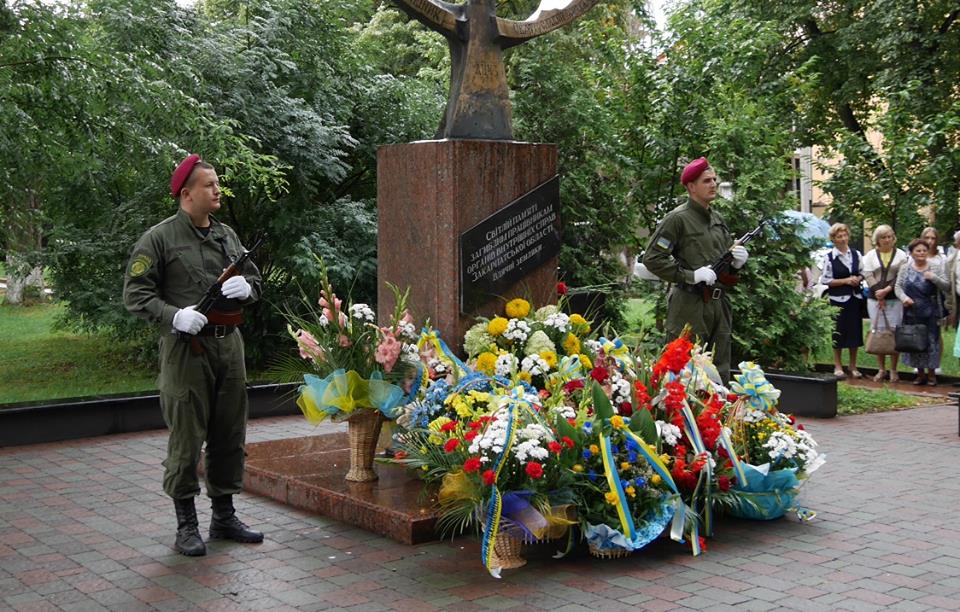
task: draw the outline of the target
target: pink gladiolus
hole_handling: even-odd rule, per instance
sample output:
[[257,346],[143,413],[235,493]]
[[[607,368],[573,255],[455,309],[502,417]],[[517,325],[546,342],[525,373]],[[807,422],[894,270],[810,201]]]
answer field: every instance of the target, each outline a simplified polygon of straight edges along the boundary
[[296,338],[301,358],[313,360],[315,362],[322,361],[324,354],[323,350],[313,335],[302,329],[297,330]]
[[414,323],[413,317],[408,310],[404,310],[400,320],[401,323],[410,324]]
[[338,338],[339,344],[341,347],[346,348],[351,346],[352,342],[347,335],[341,334]]
[[375,360],[379,363],[383,365],[385,371],[389,373],[396,363],[401,352],[402,346],[396,339],[392,333],[385,333],[383,339],[376,349]]

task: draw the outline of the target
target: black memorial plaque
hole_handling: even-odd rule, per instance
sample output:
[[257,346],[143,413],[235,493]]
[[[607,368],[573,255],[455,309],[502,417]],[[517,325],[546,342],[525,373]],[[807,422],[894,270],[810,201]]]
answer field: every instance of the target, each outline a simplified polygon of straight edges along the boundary
[[558,175],[547,181],[461,234],[460,239],[460,310],[469,315],[493,296],[498,295],[531,272],[545,261],[557,255],[560,249],[561,240],[558,228],[560,201]]

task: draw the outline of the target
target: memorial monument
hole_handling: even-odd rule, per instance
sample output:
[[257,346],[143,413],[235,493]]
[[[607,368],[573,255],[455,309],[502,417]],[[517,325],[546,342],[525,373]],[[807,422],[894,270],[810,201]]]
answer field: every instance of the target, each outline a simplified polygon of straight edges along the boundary
[[458,347],[474,316],[491,316],[502,307],[502,298],[530,297],[536,305],[554,302],[559,234],[559,181],[557,177],[557,151],[555,145],[514,142],[503,50],[566,25],[594,6],[598,0],[543,0],[537,10],[524,22],[497,17],[495,0],[472,0],[459,4],[430,0],[395,0],[402,10],[447,39],[451,55],[450,93],[436,140],[384,146],[378,150],[378,307],[381,318],[393,310],[392,296],[385,283],[411,287],[410,303],[420,317],[428,317],[451,346]]

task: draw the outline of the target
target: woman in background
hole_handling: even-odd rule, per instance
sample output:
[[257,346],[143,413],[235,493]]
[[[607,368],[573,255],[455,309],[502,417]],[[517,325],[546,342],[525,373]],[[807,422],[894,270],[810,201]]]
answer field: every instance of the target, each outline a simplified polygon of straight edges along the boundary
[[863,277],[861,272],[862,256],[857,250],[849,247],[849,227],[842,223],[834,223],[829,230],[829,238],[835,246],[827,256],[821,276],[820,283],[826,285],[830,304],[837,309],[832,340],[835,367],[834,374],[841,379],[846,378],[841,361],[842,349],[847,348],[849,352],[849,367],[850,377],[861,379],[862,375],[857,368],[857,356],[858,348],[863,345],[863,335],[861,311],[863,296],[860,286]]
[[[863,267],[864,279],[869,289],[867,305],[871,329],[878,331],[895,329],[900,324],[903,314],[903,305],[894,294],[894,287],[900,267],[909,260],[904,251],[896,248],[896,236],[890,225],[880,225],[873,231],[872,240],[875,247],[863,257]],[[893,353],[890,357],[890,365],[889,378],[890,382],[899,382],[898,367],[899,353]],[[886,373],[885,364],[887,355],[877,355],[878,371],[873,380],[877,382],[884,380]]]
[[922,239],[914,239],[908,246],[911,262],[900,267],[895,286],[895,293],[904,306],[904,323],[924,323],[927,327],[927,350],[920,353],[904,353],[903,363],[918,369],[914,385],[926,384],[933,386],[937,384],[935,369],[939,367],[941,348],[939,321],[942,317],[939,292],[948,288],[948,282],[940,273],[940,268],[934,268],[927,260],[929,250],[926,242]]

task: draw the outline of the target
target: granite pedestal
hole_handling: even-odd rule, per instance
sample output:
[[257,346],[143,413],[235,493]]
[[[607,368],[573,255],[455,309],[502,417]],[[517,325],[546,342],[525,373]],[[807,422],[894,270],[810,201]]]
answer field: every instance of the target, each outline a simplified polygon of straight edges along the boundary
[[458,351],[465,332],[473,322],[473,316],[491,316],[502,313],[505,301],[515,297],[530,299],[537,306],[556,302],[557,257],[549,258],[520,280],[467,313],[460,312],[460,263],[459,238],[464,232],[555,176],[557,172],[557,149],[554,145],[485,140],[439,140],[384,146],[378,150],[378,314],[381,321],[388,319],[394,308],[393,296],[385,284],[389,282],[403,289],[410,286],[410,311],[419,322],[428,319],[453,349]]
[[306,437],[285,439],[248,444],[244,483],[245,491],[268,497],[288,505],[336,519],[407,544],[416,544],[437,539],[434,530],[436,517],[430,505],[435,498],[428,496],[421,500],[422,482],[404,469],[386,464],[374,465],[380,480],[367,483],[353,483],[344,480],[349,464],[346,432]]

